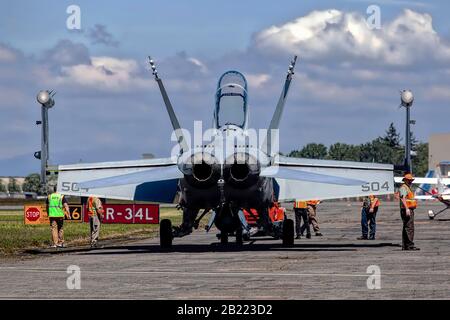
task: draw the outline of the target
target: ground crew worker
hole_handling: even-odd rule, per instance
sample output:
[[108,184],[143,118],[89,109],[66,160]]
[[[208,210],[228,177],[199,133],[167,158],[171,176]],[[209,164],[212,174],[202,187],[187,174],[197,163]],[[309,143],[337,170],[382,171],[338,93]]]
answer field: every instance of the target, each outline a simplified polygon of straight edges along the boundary
[[311,224],[315,233],[315,236],[322,236],[322,234],[320,230],[317,218],[317,206],[320,202],[320,200],[308,200],[307,203],[307,207],[309,224]]
[[57,192],[57,188],[58,187],[54,186],[53,191],[48,197],[46,202],[47,206],[47,210],[51,228],[52,238],[53,244],[50,246],[54,248],[59,247],[64,247],[64,232],[63,227],[65,212],[69,213],[69,207],[67,201],[62,194]]
[[[361,240],[375,240],[376,228],[376,216],[380,202],[378,198],[377,199],[374,195],[370,195],[364,198],[361,213],[361,218],[362,236],[356,239]],[[370,235],[369,232],[369,227],[370,229]]]
[[414,239],[414,211],[417,206],[417,202],[414,198],[414,194],[411,189],[411,185],[415,178],[410,173],[404,174],[403,183],[399,189],[400,205],[400,212],[403,223],[402,238],[402,250],[421,250],[415,246],[413,241]]
[[[306,238],[310,239],[311,237],[310,227],[309,223],[307,207],[307,203],[306,201],[302,201],[296,200],[294,203],[295,220],[296,238],[297,239],[301,239],[301,237],[302,236],[306,228],[307,235],[306,233]],[[303,225],[301,225],[301,221],[303,218]]]
[[100,230],[101,222],[104,216],[104,211],[101,200],[95,196],[90,196],[88,199],[88,204],[87,209],[89,217],[90,229],[90,243],[91,247],[97,247],[98,241]]

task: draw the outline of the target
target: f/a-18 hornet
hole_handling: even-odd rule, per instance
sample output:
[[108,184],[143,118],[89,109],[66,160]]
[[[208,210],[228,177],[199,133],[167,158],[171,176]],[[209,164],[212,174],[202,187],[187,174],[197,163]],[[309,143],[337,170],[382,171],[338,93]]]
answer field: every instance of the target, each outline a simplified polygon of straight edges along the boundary
[[149,63],[162,95],[179,147],[178,154],[169,158],[67,165],[59,165],[58,190],[64,194],[85,197],[92,195],[105,198],[166,203],[177,202],[183,213],[181,226],[173,227],[170,221],[165,219],[160,222],[160,239],[162,247],[170,247],[174,238],[190,234],[206,212],[211,212],[207,230],[214,224],[220,231],[222,242],[226,242],[230,234],[236,235],[237,242],[242,241],[242,209],[256,209],[258,213],[258,226],[265,234],[282,239],[284,245],[291,245],[294,240],[294,228],[292,219],[286,219],[276,226],[269,218],[268,213],[274,201],[283,201],[316,199],[321,200],[356,196],[389,194],[394,192],[393,165],[383,164],[291,158],[280,156],[276,146],[281,118],[293,76],[297,56],[291,61],[276,108],[262,143],[255,143],[251,136],[252,130],[248,128],[248,90],[246,78],[239,71],[227,71],[219,79],[215,96],[213,122],[209,142],[191,146],[177,118],[168,95],[153,60],[149,57]]

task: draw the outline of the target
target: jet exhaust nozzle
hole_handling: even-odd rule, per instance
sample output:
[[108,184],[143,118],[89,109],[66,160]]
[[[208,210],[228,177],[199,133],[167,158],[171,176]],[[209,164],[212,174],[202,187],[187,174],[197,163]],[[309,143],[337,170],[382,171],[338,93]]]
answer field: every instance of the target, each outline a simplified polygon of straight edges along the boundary
[[231,165],[230,170],[230,175],[232,179],[238,182],[243,181],[247,179],[250,173],[250,169],[248,165],[249,164],[243,164],[235,163]]
[[192,176],[197,180],[200,182],[204,182],[208,180],[212,177],[213,173],[213,166],[205,162],[203,162],[198,164],[194,164],[192,170]]
[[208,186],[213,183],[217,182],[220,177],[220,167],[216,158],[212,155],[208,153],[202,152],[198,152],[187,157],[186,160],[179,163],[179,168],[183,173],[186,179],[190,184],[198,186]]
[[260,164],[258,160],[253,156],[247,153],[236,153],[231,157],[227,160],[226,171],[228,176],[227,180],[235,185],[240,185],[244,186],[248,183],[254,183],[255,180],[259,178],[260,170]]

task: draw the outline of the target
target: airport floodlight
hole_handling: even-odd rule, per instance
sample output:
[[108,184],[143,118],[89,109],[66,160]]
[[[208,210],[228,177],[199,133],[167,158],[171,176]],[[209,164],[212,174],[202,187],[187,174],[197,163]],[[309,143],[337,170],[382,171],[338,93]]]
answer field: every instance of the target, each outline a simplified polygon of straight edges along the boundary
[[412,149],[411,136],[411,130],[410,126],[415,124],[415,120],[410,120],[410,108],[412,107],[414,100],[414,96],[411,90],[401,90],[400,93],[401,103],[400,107],[405,107],[406,113],[406,120],[405,124],[406,129],[405,142],[405,158],[403,167],[405,172],[409,172],[412,173],[412,167],[411,156],[414,156]]
[[48,110],[55,105],[54,95],[57,93],[52,90],[41,90],[37,95],[36,99],[41,106],[41,120],[36,121],[36,125],[42,125],[41,132],[41,150],[34,153],[34,158],[41,160],[41,189],[46,193],[48,189],[47,186],[47,169],[49,157],[49,133],[48,114]]
[[413,103],[414,99],[414,96],[411,90],[404,90],[402,91],[401,92],[401,105],[404,107],[411,107]]
[[44,107],[48,108],[52,108],[53,107],[55,103],[54,98],[53,98],[56,93],[52,91],[45,90],[41,90],[38,94],[37,97],[37,101]]

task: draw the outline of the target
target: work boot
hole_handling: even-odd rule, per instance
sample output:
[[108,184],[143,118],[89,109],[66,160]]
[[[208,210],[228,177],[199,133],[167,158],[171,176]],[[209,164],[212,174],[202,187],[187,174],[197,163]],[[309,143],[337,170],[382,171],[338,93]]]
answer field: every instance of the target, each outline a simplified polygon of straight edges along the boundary
[[182,237],[187,235],[191,233],[192,233],[192,228],[181,226],[179,227],[173,227],[173,236],[176,237]]
[[367,236],[360,236],[362,237],[358,237],[357,240],[368,240]]
[[316,236],[320,237],[323,236],[321,232],[316,232],[315,235]]
[[306,235],[307,240],[308,239],[311,239],[311,234],[310,233]]

